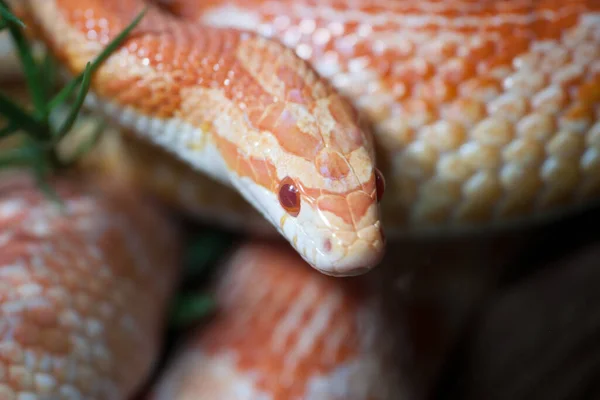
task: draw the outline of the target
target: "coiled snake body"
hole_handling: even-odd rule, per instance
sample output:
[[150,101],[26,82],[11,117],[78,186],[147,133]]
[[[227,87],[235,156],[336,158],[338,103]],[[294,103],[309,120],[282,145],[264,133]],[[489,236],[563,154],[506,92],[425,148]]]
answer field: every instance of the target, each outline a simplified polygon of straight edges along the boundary
[[[139,27],[94,76],[89,105],[126,130],[127,152],[109,152],[107,163],[131,161],[137,176],[158,193],[170,189],[168,197],[183,209],[201,209],[224,222],[239,214],[244,225],[250,226],[252,208],[279,230],[310,265],[328,275],[355,275],[377,264],[384,250],[383,230],[388,240],[429,231],[453,233],[468,227],[488,229],[499,224],[549,215],[597,198],[600,187],[600,1],[398,1],[86,0],[18,0],[13,3],[25,6],[40,38],[72,74],[76,74],[148,4],[151,8]],[[136,197],[99,190],[95,182],[59,184],[72,215],[56,214],[31,187],[17,180],[2,184],[0,221],[5,227],[0,245],[4,259],[0,269],[0,398],[126,398],[141,385],[156,355],[164,304],[175,279],[179,239],[168,218],[158,217]],[[390,343],[393,339],[378,311],[378,301],[363,293],[361,281],[331,279],[307,268],[293,254],[266,246],[247,245],[231,260],[218,288],[219,317],[188,345],[151,398],[357,398],[389,399],[401,397]],[[216,201],[194,195],[196,191],[211,191]],[[200,181],[201,172],[224,185]]]
[[384,251],[385,237],[427,229],[482,227],[554,212],[597,196],[600,182],[600,1],[423,1],[253,1],[29,0],[30,11],[44,41],[72,73],[77,73],[146,6],[151,7],[138,29],[95,75],[90,103],[118,124],[136,132],[136,137],[170,152],[194,168],[234,189],[279,230],[312,267],[332,276],[361,274],[378,263]]

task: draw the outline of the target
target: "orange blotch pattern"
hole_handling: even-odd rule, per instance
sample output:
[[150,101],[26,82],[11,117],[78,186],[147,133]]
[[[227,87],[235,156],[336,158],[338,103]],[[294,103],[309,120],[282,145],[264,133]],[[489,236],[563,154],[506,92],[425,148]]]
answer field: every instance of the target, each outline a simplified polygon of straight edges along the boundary
[[323,177],[338,180],[347,176],[350,171],[350,167],[348,161],[341,155],[339,153],[329,149],[325,149],[319,153],[316,158],[316,166],[318,171]]
[[[322,382],[321,393],[330,393],[333,398],[338,398],[333,393],[343,390],[348,397],[357,400],[382,400],[390,398],[382,395],[393,384],[385,379],[393,368],[383,351],[389,344],[384,327],[379,324],[377,308],[371,306],[372,295],[362,278],[339,279],[328,277],[308,267],[292,249],[252,241],[238,249],[222,269],[223,273],[216,282],[217,311],[214,318],[194,332],[170,365],[151,396],[154,400],[193,398],[232,398],[243,384],[244,390],[258,398],[258,393],[265,393],[275,400],[308,398],[310,380],[318,379]],[[362,370],[349,377],[333,376],[344,364],[352,362]],[[361,315],[372,317],[369,322],[360,321]],[[199,359],[200,351],[207,359]]]
[[307,99],[311,98],[310,91],[305,83],[303,78],[291,68],[285,65],[281,65],[277,71],[277,76],[285,86],[288,94],[286,100],[299,104],[308,105]]
[[264,187],[272,192],[278,183],[275,181],[277,174],[275,166],[265,159],[249,158],[244,157],[239,151],[238,147],[233,143],[217,135],[213,135],[215,143],[225,162],[230,169],[237,172],[240,177],[249,177],[257,184]]
[[359,148],[365,144],[362,132],[357,128],[357,114],[356,110],[338,96],[334,95],[329,97],[329,110],[332,116],[337,123],[333,131],[333,136],[331,140],[333,145],[340,149],[343,154],[347,154]]
[[271,132],[276,138],[278,142],[285,151],[312,161],[316,155],[323,147],[323,142],[318,138],[302,131],[295,116],[287,109],[285,102],[276,102],[269,106],[265,110],[257,109],[248,114],[250,120],[258,129]]
[[176,282],[180,257],[179,234],[165,215],[127,188],[101,181],[89,176],[84,179],[75,177],[52,180],[51,185],[65,203],[65,212],[59,211],[54,203],[43,194],[29,176],[17,175],[11,177],[5,176],[0,184],[0,369],[0,398],[17,398],[35,396],[55,398],[68,394],[78,397],[101,399],[127,398],[146,380],[159,351],[167,302]]
[[365,216],[368,210],[374,202],[373,196],[368,194],[361,190],[357,190],[343,195],[345,196],[324,194],[317,199],[317,206],[321,211],[333,213],[335,216],[340,218],[347,224],[357,228],[361,219]]

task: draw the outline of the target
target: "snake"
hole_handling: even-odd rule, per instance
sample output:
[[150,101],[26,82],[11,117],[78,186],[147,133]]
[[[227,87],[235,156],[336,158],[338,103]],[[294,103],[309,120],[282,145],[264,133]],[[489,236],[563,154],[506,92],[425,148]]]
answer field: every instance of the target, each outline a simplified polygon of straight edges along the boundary
[[[109,154],[117,163],[133,162],[137,176],[158,192],[168,189],[170,198],[182,208],[205,207],[204,212],[217,220],[228,221],[236,214],[238,223],[249,227],[253,210],[289,243],[303,260],[322,274],[340,278],[364,274],[379,264],[388,244],[405,235],[471,232],[547,218],[596,201],[600,188],[600,3],[592,0],[575,0],[568,2],[521,0],[384,1],[370,0],[251,0],[21,0],[37,39],[53,53],[70,76],[75,76],[145,8],[145,17],[117,51],[94,74],[86,106],[123,130],[127,151]],[[210,374],[215,371],[189,369],[194,357],[221,369],[229,347],[245,338],[219,338],[224,330],[208,330],[188,357],[175,363],[173,376],[184,374],[184,384],[195,380],[194,372]],[[0,386],[8,395],[31,394],[33,378],[23,367],[30,358],[4,347],[0,357],[15,357],[10,386]],[[279,255],[258,248],[263,265],[276,261],[291,267],[279,276],[292,278],[282,286],[301,292],[304,280],[292,268],[307,274],[290,254]],[[244,268],[262,281],[269,281],[275,294],[282,281],[271,281],[256,265],[244,266],[238,257],[226,279],[242,276]],[[113,394],[130,393],[148,367],[146,361],[135,367],[138,375],[111,387]],[[114,202],[114,206],[100,206],[98,225],[117,217],[119,207],[135,210],[135,204]],[[149,215],[141,215],[137,230],[120,232],[123,241],[145,232],[171,229],[159,224],[149,230],[142,222]],[[190,205],[189,192],[211,191],[212,203]],[[133,310],[133,319],[149,326],[159,324],[142,309]],[[158,386],[157,394],[178,390],[181,397],[198,388],[181,389],[168,382]],[[352,303],[353,295],[338,292],[346,280],[322,289]],[[112,352],[131,345],[143,353],[153,346],[128,338]],[[243,298],[227,297],[226,280],[222,295],[239,305],[256,294],[240,294]],[[74,282],[63,272],[58,277],[59,292]],[[176,245],[166,239],[146,243],[148,249]],[[230,315],[221,326],[238,326],[245,317]],[[229,365],[241,386],[251,377]],[[251,359],[254,342],[235,351]],[[33,285],[15,291],[15,296],[27,296]],[[35,375],[36,385],[50,382],[44,374]],[[163,275],[169,262],[150,267]],[[26,328],[41,322],[25,314]],[[113,260],[117,278],[123,278],[120,263]],[[77,381],[83,391],[88,385],[84,376]],[[64,395],[76,393],[67,383]],[[130,283],[116,290],[129,293]],[[77,325],[72,338],[81,338]],[[83,235],[74,228],[71,238]],[[14,202],[1,210],[14,210]],[[96,252],[84,256],[94,261]]]
[[[330,276],[362,275],[382,261],[387,241],[421,232],[456,232],[469,228],[491,229],[495,226],[551,216],[594,201],[600,188],[600,44],[599,2],[591,0],[578,0],[565,3],[518,0],[501,2],[483,0],[463,1],[304,1],[84,0],[29,0],[25,2],[41,39],[71,75],[79,74],[93,58],[145,8],[147,13],[125,42],[94,74],[87,105],[136,137],[131,148],[151,143],[166,153],[146,160],[147,168],[168,155],[240,196],[291,244],[309,265]],[[234,214],[236,210],[224,208],[213,213]]]
[[[391,352],[393,338],[379,307],[381,299],[359,278],[341,281],[309,268],[293,249],[255,240],[240,245],[221,263],[213,291],[218,312],[206,322],[192,328],[154,383],[148,381],[161,353],[167,306],[181,275],[182,235],[171,215],[132,188],[105,175],[99,179],[83,174],[55,177],[49,183],[64,202],[65,212],[57,211],[29,174],[5,174],[0,175],[0,399],[5,400],[47,400],[62,399],[119,400],[136,399],[169,400],[193,398],[210,399],[394,399],[407,390],[405,379],[398,380],[395,353]],[[146,384],[150,384],[148,396],[134,397]]]
[[0,180],[0,396],[2,400],[24,399],[126,399],[139,388],[154,366],[160,352],[167,307],[178,282],[181,237],[178,227],[163,209],[141,198],[136,191],[108,178],[92,179],[87,176],[63,176],[52,179],[49,183],[64,202],[63,213],[38,189],[35,180],[27,173],[3,173]]
[[289,247],[277,246],[256,239],[240,244],[219,268],[220,275],[214,286],[215,300],[221,311],[208,325],[193,328],[181,344],[148,394],[148,400],[163,400],[193,398],[206,399],[327,399],[331,400],[354,399],[388,400],[409,397],[408,381],[399,377],[397,354],[392,351],[394,340],[379,307],[381,300],[374,291],[369,291],[363,279],[340,280],[307,268],[304,260]]

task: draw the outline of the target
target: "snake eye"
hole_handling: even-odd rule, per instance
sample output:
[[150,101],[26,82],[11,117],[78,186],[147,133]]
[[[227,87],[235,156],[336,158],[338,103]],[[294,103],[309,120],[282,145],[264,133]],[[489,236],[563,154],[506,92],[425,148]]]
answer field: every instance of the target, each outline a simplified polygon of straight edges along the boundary
[[295,217],[299,214],[301,202],[300,201],[300,195],[297,187],[295,183],[292,178],[286,176],[281,182],[279,188],[279,200],[280,204],[291,216]]
[[385,191],[385,179],[383,175],[379,169],[375,168],[375,178],[376,188],[377,200],[379,203],[382,199]]

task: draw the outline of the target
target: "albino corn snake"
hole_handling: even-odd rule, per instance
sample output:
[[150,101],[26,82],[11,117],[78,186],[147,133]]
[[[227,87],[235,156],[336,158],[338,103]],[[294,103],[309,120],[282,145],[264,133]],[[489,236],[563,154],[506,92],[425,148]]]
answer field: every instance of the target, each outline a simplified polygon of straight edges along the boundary
[[[486,229],[498,223],[552,213],[597,197],[600,180],[600,3],[593,1],[554,2],[512,1],[394,2],[360,1],[307,2],[162,0],[160,8],[152,9],[137,35],[99,72],[89,104],[131,129],[137,124],[139,137],[175,153],[196,168],[213,169],[213,177],[227,182],[226,168],[241,164],[245,182],[233,185],[277,226],[284,222],[286,236],[308,262],[329,275],[354,275],[376,265],[383,249],[380,227],[391,242],[396,235],[441,230],[457,231],[472,224]],[[44,41],[75,74],[100,48],[96,43],[123,28],[143,6],[141,1],[105,1],[29,0]],[[352,180],[368,188],[354,193],[356,199],[340,201],[336,195],[321,199],[307,188],[297,217],[297,203],[291,201],[286,210],[281,207],[278,189],[288,174],[312,190],[322,184],[335,191]],[[176,115],[190,123],[165,129],[154,120],[133,118],[133,114],[99,100],[104,96],[160,118]],[[244,163],[232,156],[231,143],[240,139],[252,155],[269,157]],[[326,87],[327,82],[349,98],[363,115],[360,121]],[[375,197],[375,164],[387,181],[380,212]],[[334,226],[334,234],[309,225],[323,220]],[[376,148],[370,149],[370,131],[356,130],[360,123],[373,130]],[[233,33],[228,27],[253,30],[260,36]],[[307,72],[299,58],[306,58],[320,76]],[[285,148],[299,158],[285,157],[276,148]],[[281,40],[284,46],[262,39],[262,35]],[[218,145],[223,153],[223,164],[213,149]],[[179,47],[168,47],[173,38],[180,38]],[[283,50],[285,45],[294,49],[298,58]],[[241,43],[249,47],[227,52]],[[200,79],[205,87],[194,90]],[[352,253],[348,245],[359,242]],[[268,142],[270,151],[260,147]],[[177,88],[164,82],[177,82]]]
[[[384,249],[383,228],[388,239],[399,233],[428,228],[460,228],[472,223],[481,226],[555,211],[594,196],[599,189],[598,118],[598,3],[591,1],[557,3],[469,1],[453,2],[358,2],[350,4],[342,2],[247,2],[154,1],[139,29],[97,73],[89,103],[125,126],[216,179],[233,187],[274,225],[309,263],[329,275],[351,275],[364,272],[378,263]],[[29,1],[42,38],[70,71],[76,73],[149,2],[139,1],[50,1]],[[380,212],[375,188],[376,166],[382,170],[388,184]],[[327,83],[352,100],[362,114],[357,114]],[[299,193],[282,194],[291,182]],[[301,61],[306,57],[318,74]],[[232,28],[252,29],[255,34]]]

